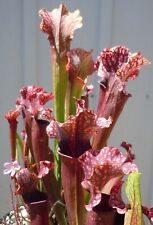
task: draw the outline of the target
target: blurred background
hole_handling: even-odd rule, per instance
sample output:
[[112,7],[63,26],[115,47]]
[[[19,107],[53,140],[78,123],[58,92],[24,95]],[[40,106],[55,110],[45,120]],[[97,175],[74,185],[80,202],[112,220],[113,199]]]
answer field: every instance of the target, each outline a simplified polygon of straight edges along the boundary
[[[39,30],[40,19],[38,16],[38,10],[42,8],[52,9],[59,6],[61,0],[0,0],[0,75],[1,79],[0,84],[0,217],[6,214],[12,207],[10,192],[10,181],[8,176],[3,176],[3,163],[10,160],[9,151],[8,125],[4,118],[4,114],[10,109],[14,108],[15,100],[18,96],[20,86],[33,84],[43,86],[47,91],[51,91],[50,58],[50,48],[46,36]],[[76,31],[74,39],[72,43],[72,47],[81,47],[87,50],[94,49],[93,56],[95,60],[98,55],[104,47],[112,47],[116,45],[126,45],[132,52],[141,51],[144,56],[153,62],[153,0],[106,0],[66,0],[62,2],[68,6],[70,12],[79,9],[83,18],[83,28]],[[133,150],[136,155],[136,159],[141,173],[141,180],[142,198],[145,205],[153,206],[153,179],[152,175],[153,167],[153,64],[142,68],[139,78],[129,82],[127,89],[132,95],[125,107],[124,111],[117,124],[110,139],[110,144],[119,147],[122,141],[126,141],[133,145]],[[95,109],[98,92],[98,85],[95,89],[94,97],[91,100],[91,107]],[[97,85],[98,77],[94,76],[90,81],[95,85]]]

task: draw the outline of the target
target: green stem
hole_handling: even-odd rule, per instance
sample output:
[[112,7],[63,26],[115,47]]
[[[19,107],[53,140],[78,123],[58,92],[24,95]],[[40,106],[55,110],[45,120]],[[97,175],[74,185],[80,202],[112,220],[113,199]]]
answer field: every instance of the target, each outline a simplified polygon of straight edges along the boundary
[[65,216],[65,210],[66,212],[65,206],[62,202],[58,201],[57,201],[53,207],[55,208],[53,210],[55,214],[58,221],[58,224],[61,225],[67,225],[67,222]]
[[64,122],[65,118],[65,102],[66,92],[67,88],[68,74],[66,70],[67,58],[65,54],[64,53],[61,57],[59,54],[57,54],[54,48],[52,48],[51,56],[52,68],[53,86],[54,97],[54,101],[55,119],[59,122]]
[[23,155],[23,150],[24,146],[23,148],[23,142],[21,138],[17,132],[16,135],[16,139],[21,151],[22,155]]
[[54,172],[59,186],[61,187],[61,160],[57,151],[58,147],[58,145],[57,140],[54,140],[54,159],[55,165]]
[[[55,119],[59,122],[64,122],[65,120],[65,101],[67,88],[68,74],[66,70],[67,58],[66,54],[64,53],[60,55],[60,53],[59,55],[53,47],[51,50],[51,55],[52,73],[53,88],[54,98],[54,105]],[[56,176],[60,185],[61,182],[61,177],[60,172],[61,164],[58,153],[57,152],[57,143],[55,140],[54,149],[54,156],[56,167]]]

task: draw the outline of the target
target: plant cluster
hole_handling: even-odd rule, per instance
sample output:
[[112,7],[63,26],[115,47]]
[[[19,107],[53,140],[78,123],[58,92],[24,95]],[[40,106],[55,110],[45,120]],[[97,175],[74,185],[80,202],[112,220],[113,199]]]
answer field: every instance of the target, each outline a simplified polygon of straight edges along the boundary
[[[134,79],[139,75],[140,69],[143,65],[149,64],[149,61],[142,56],[140,52],[136,53],[131,53],[129,49],[124,46],[118,46],[104,49],[95,61],[92,59],[92,51],[87,51],[81,48],[71,48],[71,42],[74,36],[75,30],[82,27],[82,18],[79,11],[69,12],[68,8],[62,3],[59,8],[55,9],[50,12],[45,9],[40,9],[39,14],[42,20],[39,28],[46,34],[50,45],[51,53],[52,79],[52,93],[45,91],[42,87],[34,86],[26,86],[21,88],[19,97],[16,101],[16,105],[15,109],[8,112],[5,116],[9,123],[10,133],[11,155],[11,161],[4,164],[4,174],[10,174],[14,184],[13,193],[16,196],[20,196],[23,202],[26,206],[30,216],[31,224],[39,224],[82,225],[144,225],[143,213],[148,216],[151,224],[153,224],[153,210],[143,206],[141,202],[140,185],[140,175],[139,170],[135,162],[135,157],[133,153],[131,144],[124,142],[121,143],[122,151],[116,147],[108,145],[108,139],[127,101],[131,95],[126,91],[126,86],[129,79]],[[99,88],[99,95],[96,112],[89,108],[90,95],[93,91],[93,86],[88,84],[88,77],[97,73],[101,80],[96,84]],[[22,121],[23,127],[22,135],[19,135],[17,123]],[[123,201],[121,191],[124,186],[127,199]],[[53,110],[45,105],[50,101],[54,101],[54,105]],[[51,148],[49,139],[53,140],[53,144]]]

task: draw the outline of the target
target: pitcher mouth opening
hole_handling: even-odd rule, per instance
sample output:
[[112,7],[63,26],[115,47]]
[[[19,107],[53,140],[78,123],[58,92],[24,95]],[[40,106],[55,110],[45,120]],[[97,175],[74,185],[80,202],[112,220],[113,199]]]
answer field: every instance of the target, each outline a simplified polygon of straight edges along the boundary
[[31,194],[27,193],[29,194],[24,194],[23,198],[26,203],[29,204],[34,204],[39,202],[43,202],[48,200],[48,197],[46,193],[38,191],[39,190],[37,190],[33,191]]

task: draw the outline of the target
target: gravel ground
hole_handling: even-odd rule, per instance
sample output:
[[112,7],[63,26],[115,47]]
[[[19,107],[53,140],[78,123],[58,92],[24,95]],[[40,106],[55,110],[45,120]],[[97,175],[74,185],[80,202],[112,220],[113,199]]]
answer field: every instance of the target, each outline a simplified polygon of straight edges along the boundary
[[18,216],[17,214],[18,220],[18,224],[16,221],[16,217],[14,211],[12,211],[6,215],[2,218],[0,220],[0,225],[29,225],[30,223],[27,212],[24,206],[20,206],[18,210]]

